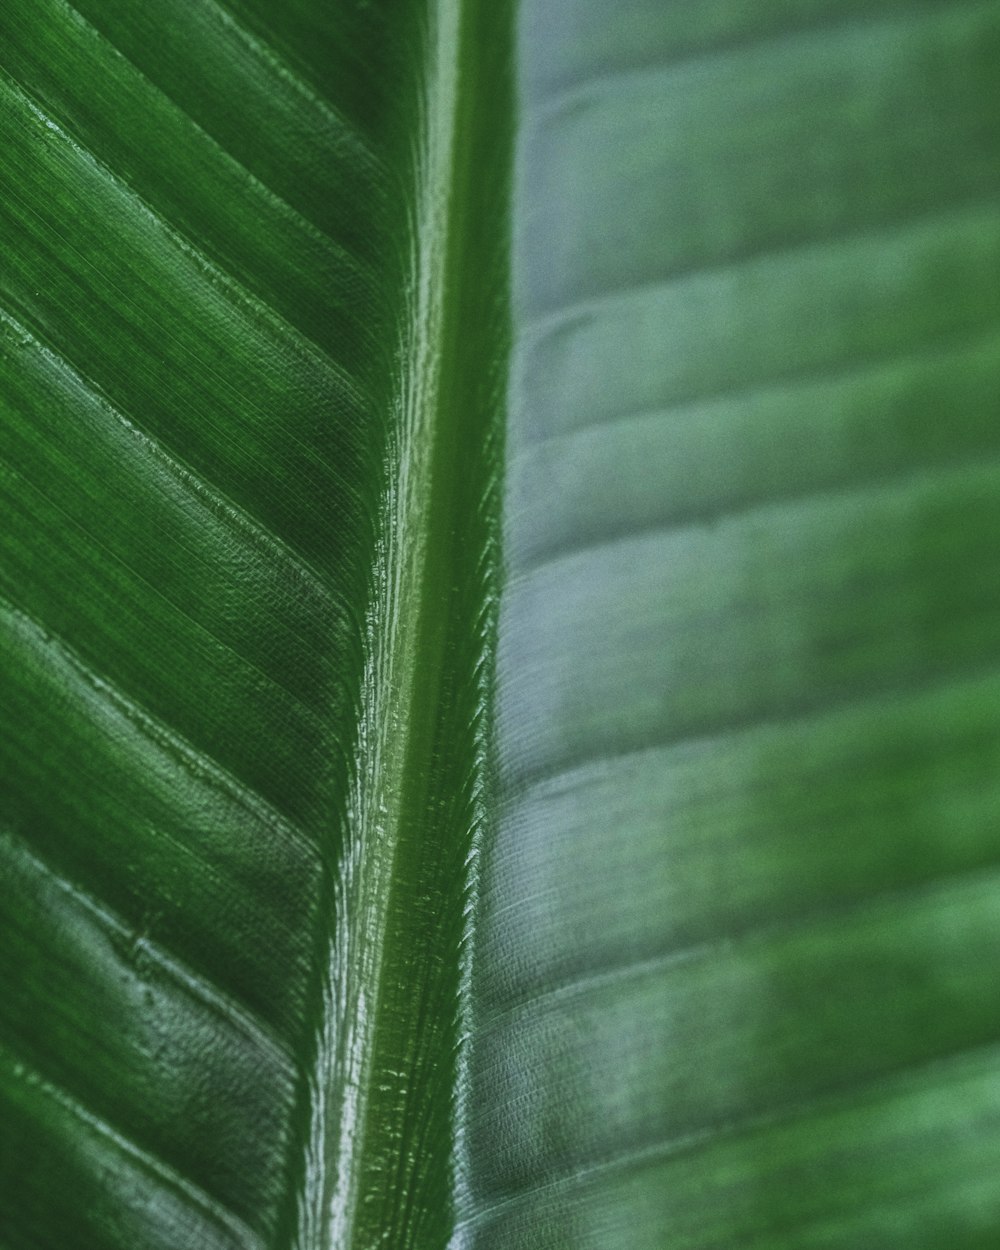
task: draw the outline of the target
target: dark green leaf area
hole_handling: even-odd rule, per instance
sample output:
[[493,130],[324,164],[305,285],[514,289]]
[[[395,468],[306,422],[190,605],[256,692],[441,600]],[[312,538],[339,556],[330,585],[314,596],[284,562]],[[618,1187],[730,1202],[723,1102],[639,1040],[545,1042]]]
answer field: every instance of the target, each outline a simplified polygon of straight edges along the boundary
[[[325,21],[325,44],[343,49],[317,82],[310,18],[301,4],[282,16],[208,2],[146,6],[45,1],[6,6],[0,18],[0,592],[0,948],[0,1242],[4,1249],[292,1245],[308,1150],[305,1130],[332,919],[332,890],[341,866],[387,450],[394,435],[411,176],[411,103],[420,57],[402,74],[412,31],[409,8],[392,20],[347,6]],[[392,70],[403,96],[392,95],[382,78]]]
[[176,0],[150,5],[39,0],[0,11],[0,811],[0,1151],[0,1243],[4,1250],[207,1248],[330,1250],[348,1245],[445,1246],[454,1225],[460,1014],[475,841],[486,817],[506,349],[509,9],[449,5]]

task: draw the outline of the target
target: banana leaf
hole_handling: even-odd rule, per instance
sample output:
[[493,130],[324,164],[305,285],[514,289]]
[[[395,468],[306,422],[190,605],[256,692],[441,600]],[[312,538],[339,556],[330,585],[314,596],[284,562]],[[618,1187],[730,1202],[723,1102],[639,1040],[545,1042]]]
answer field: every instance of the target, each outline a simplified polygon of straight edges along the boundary
[[993,1250],[1000,1238],[1000,235],[1000,5],[994,0],[328,0],[7,0],[0,26],[0,1250]]

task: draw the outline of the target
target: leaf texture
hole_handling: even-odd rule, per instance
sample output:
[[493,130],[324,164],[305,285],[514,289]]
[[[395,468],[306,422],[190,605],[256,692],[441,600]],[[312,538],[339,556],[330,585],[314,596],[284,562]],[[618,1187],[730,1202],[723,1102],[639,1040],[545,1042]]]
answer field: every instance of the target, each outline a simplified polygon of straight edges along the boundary
[[998,755],[1000,248],[997,0],[619,0],[519,1],[15,0],[0,9],[0,1009],[0,1249],[5,1250],[733,1250],[993,1250],[1000,1226]]
[[[470,857],[481,814],[495,567],[505,294],[505,7],[481,20],[456,4],[162,3],[44,1],[6,6],[0,18],[0,231],[0,509],[0,857],[6,887],[0,901],[0,1244],[7,1250],[72,1245],[80,1250],[445,1245],[451,1226],[458,1006]],[[488,122],[473,103],[480,60],[501,117]],[[485,177],[471,159],[488,142]]]
[[482,873],[474,975],[469,1168],[461,1224],[465,1246],[544,1250],[853,1250],[857,1247],[993,1247],[1000,1227],[998,1072],[997,695],[1000,325],[997,100],[1000,11],[995,3],[622,3],[522,1],[518,19],[519,126],[512,207],[514,308],[505,525],[508,577],[501,610],[498,682],[502,816]]

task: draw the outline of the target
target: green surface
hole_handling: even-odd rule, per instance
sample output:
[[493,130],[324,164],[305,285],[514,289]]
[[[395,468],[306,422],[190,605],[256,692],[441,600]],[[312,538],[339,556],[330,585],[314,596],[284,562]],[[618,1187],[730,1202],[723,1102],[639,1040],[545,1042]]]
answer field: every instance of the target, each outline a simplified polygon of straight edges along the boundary
[[1000,3],[840,0],[302,0],[11,0],[0,17],[0,1250],[994,1250],[1000,1238],[1000,240]]
[[[484,640],[492,632],[504,323],[506,57],[482,63],[506,35],[504,7],[481,18],[456,6],[168,3],[30,1],[0,13],[0,337],[0,683],[0,984],[0,1244],[6,1250],[443,1245],[450,1232],[459,981],[466,879],[486,730]],[[486,134],[462,72],[502,107]],[[473,174],[469,152],[489,141],[493,172]]]
[[478,931],[470,1129],[472,1176],[463,1216],[470,1246],[542,1250],[856,1250],[860,1247],[994,1247],[1000,1238],[1000,894],[995,873],[1000,847],[1000,421],[1000,5],[627,2],[614,14],[592,0],[522,0],[519,19],[520,122],[513,213],[514,348],[509,409],[506,587],[499,636],[499,746],[505,813],[484,870]]

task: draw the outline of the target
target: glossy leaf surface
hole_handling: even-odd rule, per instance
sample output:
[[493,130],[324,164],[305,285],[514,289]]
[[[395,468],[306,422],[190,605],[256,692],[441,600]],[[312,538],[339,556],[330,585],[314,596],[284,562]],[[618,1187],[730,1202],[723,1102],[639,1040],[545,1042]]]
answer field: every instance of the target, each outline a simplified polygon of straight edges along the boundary
[[1000,1231],[998,794],[1000,247],[1000,5],[909,0],[672,0],[371,3],[243,0],[15,0],[0,12],[0,1056],[0,1247],[480,1250],[852,1250],[859,1246],[988,1250]]
[[[505,343],[489,308],[502,306],[504,283],[492,281],[460,361],[453,342],[470,293],[456,256],[489,230],[468,272],[490,277],[504,195],[481,178],[469,191],[461,153],[480,123],[457,99],[457,77],[475,72],[474,14],[460,23],[456,6],[165,3],[43,1],[7,6],[0,17],[3,197],[0,644],[3,689],[0,938],[1,1244],[16,1247],[221,1247],[443,1244],[449,1234],[459,954],[481,710],[482,637],[488,629],[495,459],[489,402]],[[493,129],[500,188],[506,109]]]

